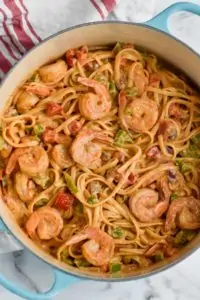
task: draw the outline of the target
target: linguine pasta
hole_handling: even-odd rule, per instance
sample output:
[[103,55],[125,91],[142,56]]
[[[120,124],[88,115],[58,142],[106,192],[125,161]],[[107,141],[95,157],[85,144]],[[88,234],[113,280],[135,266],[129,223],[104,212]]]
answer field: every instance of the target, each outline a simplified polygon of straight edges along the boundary
[[76,49],[69,49],[63,57],[38,69],[16,92],[10,99],[3,111],[1,119],[0,155],[1,171],[1,189],[2,197],[13,214],[17,222],[30,238],[47,252],[61,261],[84,272],[88,270],[93,272],[125,274],[131,271],[143,269],[177,253],[183,247],[194,238],[200,228],[199,171],[200,156],[199,152],[200,138],[200,97],[189,81],[176,71],[170,71],[166,65],[154,55],[129,44],[116,43],[115,47],[103,47],[87,49],[86,45]]

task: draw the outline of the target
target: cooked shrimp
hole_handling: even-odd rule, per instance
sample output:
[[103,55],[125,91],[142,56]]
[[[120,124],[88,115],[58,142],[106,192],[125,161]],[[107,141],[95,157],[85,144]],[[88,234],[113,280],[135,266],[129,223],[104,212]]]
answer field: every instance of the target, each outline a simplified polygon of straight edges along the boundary
[[56,62],[42,67],[38,70],[38,72],[41,78],[44,83],[52,84],[57,82],[64,78],[65,75],[67,71],[67,66],[63,59],[62,61],[61,59]]
[[9,159],[8,163],[6,167],[6,174],[11,174],[15,167],[18,161],[20,168],[21,171],[29,176],[35,176],[41,173],[45,173],[48,167],[49,163],[48,155],[47,154],[45,150],[40,146],[34,146],[36,147],[19,148],[14,150]]
[[35,185],[33,181],[25,174],[20,172],[17,172],[15,175],[15,188],[17,193],[21,200],[25,202],[30,201],[32,200],[36,192]]
[[163,244],[159,242],[160,243],[156,243],[152,246],[145,252],[145,256],[148,257],[154,256],[158,250],[162,249]]
[[142,222],[150,222],[162,216],[168,208],[170,194],[169,189],[165,181],[161,181],[160,185],[160,193],[156,192],[156,191],[149,188],[143,188],[139,190],[133,195],[130,197],[129,202],[129,206],[132,213]]
[[171,230],[177,223],[178,228],[192,230],[200,228],[200,201],[192,197],[179,197],[171,203],[167,213],[165,227],[165,229],[167,232]]
[[102,140],[106,140],[106,136],[100,132],[88,129],[84,130],[82,130],[76,137],[73,142],[70,151],[71,151],[71,155],[73,159],[75,162],[85,166],[92,169],[97,167],[100,166],[101,162],[102,146],[94,141],[96,139]]
[[11,156],[10,156],[7,164],[5,173],[8,175],[10,175],[13,171],[15,168],[19,157],[24,154],[29,151],[29,148],[17,148],[12,152]]
[[160,250],[166,257],[170,257],[174,255],[177,251],[177,249],[172,246],[173,245],[167,243],[167,245],[163,240],[162,242],[156,243],[152,246],[145,252],[145,256],[148,257],[150,257],[156,255],[157,252],[158,254]]
[[23,114],[24,113],[28,112],[31,109],[37,104],[40,99],[35,94],[27,92],[28,91],[23,91],[20,95],[18,99],[16,104],[18,112]]
[[36,147],[29,147],[29,152],[26,153],[22,155],[18,158],[18,161],[21,171],[30,176],[35,176],[38,174],[43,173],[47,170],[49,163],[48,155],[47,154],[43,147],[39,146],[34,146]]
[[108,264],[114,253],[114,246],[115,246],[113,238],[106,233],[99,229],[94,227],[87,227],[81,232],[75,235],[67,241],[66,246],[72,245],[78,243],[87,239],[89,239],[89,241],[85,242],[82,246],[83,255],[88,262],[95,266],[101,266],[107,264]]
[[6,196],[2,196],[3,201],[5,202],[12,213],[14,217],[19,225],[24,224],[24,221],[27,219],[28,215],[28,211],[25,205],[17,196],[5,195]]
[[31,93],[42,97],[46,97],[49,96],[52,89],[52,88],[49,87],[42,83],[36,82],[32,82],[26,85],[26,91]]
[[126,130],[131,129],[139,133],[148,131],[149,130],[154,126],[158,118],[159,113],[157,104],[152,100],[147,98],[146,96],[141,98],[136,98],[129,103],[127,103],[127,99],[125,94],[122,90],[119,95],[118,99],[119,105],[119,117],[121,122],[123,126]]
[[95,93],[91,93],[91,92],[87,93],[80,97],[79,102],[79,109],[82,116],[89,120],[93,120],[100,119],[106,116],[109,111],[110,111],[111,107],[111,97],[106,87],[102,84],[94,80],[89,79],[85,78],[79,77],[77,81],[84,85],[85,85],[94,89]]
[[64,169],[70,167],[73,163],[73,162],[70,156],[68,147],[62,144],[58,144],[53,147],[51,154],[53,161],[62,169]]
[[63,220],[61,215],[57,209],[49,207],[46,206],[39,209],[31,214],[31,215],[26,223],[25,227],[28,234],[31,238],[37,238],[37,234],[41,240],[48,240],[53,238],[59,235],[63,227]]

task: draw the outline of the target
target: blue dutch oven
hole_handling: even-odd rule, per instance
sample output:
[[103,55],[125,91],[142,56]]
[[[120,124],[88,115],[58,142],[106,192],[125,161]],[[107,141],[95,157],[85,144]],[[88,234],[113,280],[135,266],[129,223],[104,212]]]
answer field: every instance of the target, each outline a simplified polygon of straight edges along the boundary
[[[116,21],[97,22],[84,24],[69,28],[54,35],[45,40],[30,51],[17,63],[7,75],[1,85],[0,92],[0,109],[2,109],[6,101],[21,81],[29,76],[33,71],[53,58],[59,57],[65,52],[67,48],[76,47],[85,44],[90,45],[114,43],[117,41],[124,42],[132,42],[145,48],[162,57],[185,72],[196,84],[200,86],[199,72],[200,68],[200,57],[191,49],[180,41],[170,35],[168,28],[168,19],[174,13],[180,11],[185,11],[200,15],[200,6],[190,3],[178,3],[171,6],[149,21],[143,24],[131,23]],[[182,260],[200,246],[200,238],[199,236],[178,255],[151,268],[128,277],[120,278],[103,278],[96,276],[83,275],[79,271],[75,272],[41,251],[28,238],[18,227],[8,211],[3,201],[0,201],[0,231],[13,234],[23,246],[27,248],[35,255],[47,263],[51,265],[55,274],[55,281],[53,287],[46,293],[34,293],[21,288],[0,274],[0,284],[7,288],[12,292],[26,299],[35,300],[41,300],[50,299],[58,293],[73,283],[82,280],[120,281],[133,280],[154,274],[169,267]]]

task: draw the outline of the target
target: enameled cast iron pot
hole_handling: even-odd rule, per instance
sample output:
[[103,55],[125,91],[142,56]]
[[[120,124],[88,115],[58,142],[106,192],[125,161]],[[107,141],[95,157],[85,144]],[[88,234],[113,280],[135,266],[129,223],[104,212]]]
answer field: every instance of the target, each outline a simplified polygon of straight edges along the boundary
[[[200,87],[200,56],[187,46],[170,35],[168,30],[167,23],[169,16],[173,13],[179,11],[187,11],[200,15],[200,7],[191,3],[178,3],[171,6],[149,21],[144,24],[129,23],[116,21],[112,22],[100,22],[90,23],[73,27],[60,32],[45,40],[29,52],[13,67],[4,80],[0,88],[0,108],[4,107],[6,101],[19,85],[34,71],[42,65],[53,59],[63,55],[67,48],[77,47],[84,44],[91,45],[98,45],[114,43],[118,41],[123,42],[132,42],[145,48],[162,57],[183,71]],[[64,264],[59,262],[41,250],[26,236],[15,222],[3,201],[0,201],[0,213],[2,220],[0,218],[0,231],[6,232],[10,232],[26,247],[34,254],[41,259],[52,266],[55,273],[55,282],[52,288],[46,293],[33,293],[22,289],[13,282],[8,281],[4,276],[0,274],[0,283],[8,289],[26,299],[39,300],[49,299],[73,282],[77,281],[81,278],[86,280],[91,279],[109,281],[118,281],[133,280],[144,277],[165,269],[182,260],[200,246],[200,235],[195,238],[195,240],[180,252],[177,256],[172,258],[157,265],[124,278],[101,278],[90,275],[83,275],[77,269],[76,273]]]

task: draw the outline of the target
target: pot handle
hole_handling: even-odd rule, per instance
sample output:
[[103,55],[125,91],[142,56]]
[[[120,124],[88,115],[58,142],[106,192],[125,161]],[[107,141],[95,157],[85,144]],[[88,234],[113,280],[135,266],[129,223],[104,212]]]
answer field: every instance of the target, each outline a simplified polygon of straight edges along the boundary
[[[69,286],[71,284],[79,281],[81,280],[77,277],[70,275],[67,274],[61,271],[56,268],[53,268],[53,269],[55,276],[55,281],[53,286],[48,292],[44,293],[36,293],[25,290],[16,285],[1,274],[0,275],[0,284],[15,294],[16,294],[25,299],[30,300],[49,300],[51,299],[62,290]],[[9,231],[6,227],[1,218],[0,219],[0,232],[9,232]]]
[[179,2],[172,5],[167,8],[150,20],[144,23],[145,24],[152,27],[156,28],[167,33],[169,33],[168,24],[168,20],[171,15],[176,12],[181,11],[185,11],[193,13],[200,16],[200,6],[192,3],[184,2]]
[[1,218],[0,219],[0,232],[8,232],[8,230],[3,222]]

